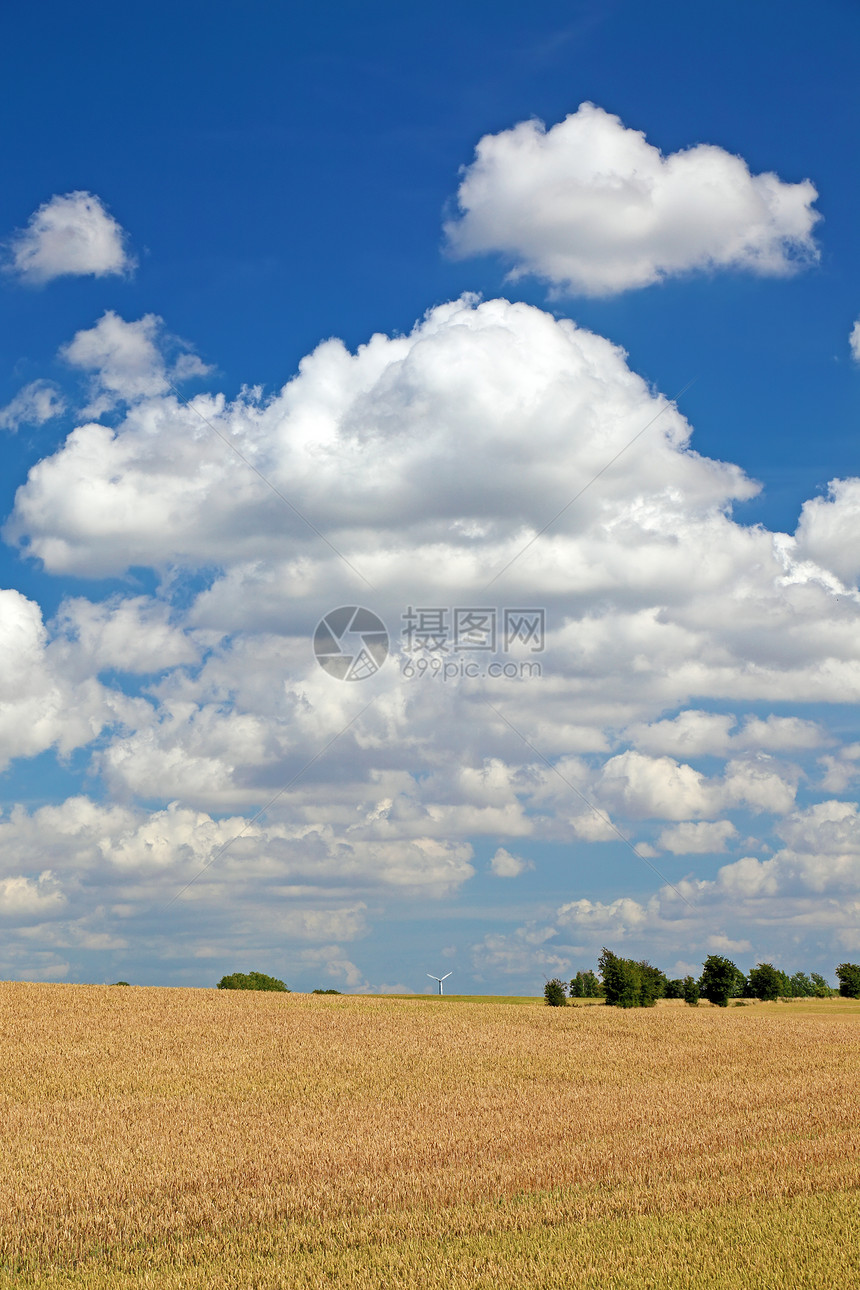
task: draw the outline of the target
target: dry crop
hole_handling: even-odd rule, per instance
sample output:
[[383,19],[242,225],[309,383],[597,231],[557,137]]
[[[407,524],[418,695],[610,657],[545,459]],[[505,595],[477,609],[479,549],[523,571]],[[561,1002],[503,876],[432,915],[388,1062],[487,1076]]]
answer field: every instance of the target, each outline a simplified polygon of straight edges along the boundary
[[0,984],[2,1160],[0,1164],[0,1286],[107,1287],[370,1287],[575,1289],[579,1287],[812,1288],[860,1284],[858,1072],[860,1068],[860,1006],[841,1000],[722,1009],[665,1006],[628,1012],[598,1007],[557,1009],[447,1000],[438,1002],[197,990]]

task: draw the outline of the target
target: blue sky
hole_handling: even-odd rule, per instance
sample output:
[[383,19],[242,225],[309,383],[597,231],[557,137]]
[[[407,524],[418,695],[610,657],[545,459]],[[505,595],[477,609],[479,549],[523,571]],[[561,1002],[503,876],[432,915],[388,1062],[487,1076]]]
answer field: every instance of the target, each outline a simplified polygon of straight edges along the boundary
[[[856,228],[859,12],[849,3],[714,6],[582,4],[404,7],[150,4],[144,17],[94,3],[81,14],[53,4],[9,17],[5,101],[0,407],[5,544],[0,551],[0,625],[9,662],[0,701],[3,786],[0,976],[204,985],[245,966],[276,972],[297,988],[425,989],[425,972],[452,969],[462,991],[539,991],[545,976],[592,965],[603,943],[680,971],[714,950],[824,972],[860,951],[856,592],[860,506],[856,446],[860,369],[849,340],[860,306]],[[492,589],[492,606],[545,606],[548,632],[539,680],[406,683],[397,638],[405,606],[487,605],[487,580],[620,451],[620,457]],[[318,669],[309,640],[327,610],[356,602],[377,610],[390,628],[394,652],[375,678],[349,685]],[[218,436],[223,434],[312,525],[304,524]],[[98,239],[81,262],[67,259],[84,221]],[[617,214],[606,173],[641,195]],[[374,586],[356,577],[313,531],[320,530]],[[488,138],[496,161],[481,172],[474,149]]]

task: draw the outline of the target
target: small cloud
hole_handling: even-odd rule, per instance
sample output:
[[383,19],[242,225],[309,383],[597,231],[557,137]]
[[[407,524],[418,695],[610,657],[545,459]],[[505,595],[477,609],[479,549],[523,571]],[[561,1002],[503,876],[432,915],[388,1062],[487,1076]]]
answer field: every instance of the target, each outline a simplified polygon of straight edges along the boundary
[[5,408],[0,409],[0,427],[14,432],[21,425],[41,425],[63,413],[66,405],[59,388],[51,382],[43,380],[37,380],[22,388],[19,392]]
[[127,322],[109,309],[92,328],[81,330],[60,351],[60,357],[72,366],[91,373],[91,403],[82,411],[89,416],[97,416],[111,409],[119,402],[131,403],[167,393],[172,382],[207,374],[210,370],[194,353],[182,353],[169,370],[164,355],[165,345],[176,344],[175,338],[164,335],[161,317],[150,313],[134,322]]
[[534,863],[511,854],[500,846],[490,861],[490,866],[494,875],[501,878],[514,878],[526,871],[534,868]]
[[860,318],[854,324],[849,338],[849,342],[852,354],[855,361],[860,362]]
[[26,227],[13,235],[8,244],[9,261],[5,267],[28,285],[43,285],[61,276],[102,276],[128,274],[137,264],[125,247],[127,236],[121,226],[107,211],[98,197],[84,190],[54,196],[32,215]]
[[753,947],[747,939],[732,939],[725,935],[717,934],[709,937],[707,943],[710,950],[715,953],[749,953]]

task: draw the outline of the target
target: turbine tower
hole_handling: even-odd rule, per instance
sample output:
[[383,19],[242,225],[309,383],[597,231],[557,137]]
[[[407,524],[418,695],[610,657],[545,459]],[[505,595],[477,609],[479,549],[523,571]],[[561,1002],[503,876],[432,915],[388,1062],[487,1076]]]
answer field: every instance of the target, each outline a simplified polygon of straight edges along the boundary
[[453,974],[450,972],[441,978],[436,977],[432,974],[427,974],[430,978],[438,982],[439,988],[438,992],[440,996],[443,995],[443,981]]

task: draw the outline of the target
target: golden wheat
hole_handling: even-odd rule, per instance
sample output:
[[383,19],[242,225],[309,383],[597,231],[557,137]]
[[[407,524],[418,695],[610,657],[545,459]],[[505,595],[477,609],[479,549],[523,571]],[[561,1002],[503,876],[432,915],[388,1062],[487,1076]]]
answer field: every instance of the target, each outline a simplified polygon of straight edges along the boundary
[[2,1162],[0,1166],[0,1285],[197,1286],[718,1286],[744,1249],[751,1261],[738,1285],[848,1285],[858,1257],[860,1007],[847,1001],[698,1010],[666,1006],[641,1011],[420,1001],[195,990],[4,984],[0,988]]

